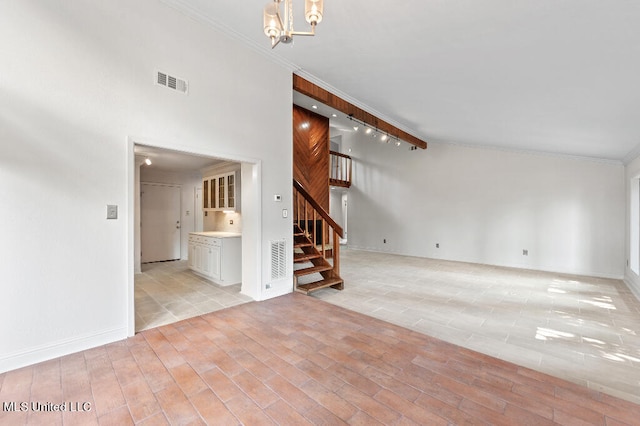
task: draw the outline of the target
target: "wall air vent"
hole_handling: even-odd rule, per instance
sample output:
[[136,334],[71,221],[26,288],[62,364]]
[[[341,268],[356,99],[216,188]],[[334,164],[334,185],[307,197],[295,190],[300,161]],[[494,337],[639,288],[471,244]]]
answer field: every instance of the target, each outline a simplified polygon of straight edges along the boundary
[[175,77],[159,71],[157,73],[156,84],[187,94],[188,90],[188,83],[186,80]]
[[286,274],[286,243],[284,239],[279,241],[270,241],[271,253],[271,280],[276,280],[280,279],[285,278]]

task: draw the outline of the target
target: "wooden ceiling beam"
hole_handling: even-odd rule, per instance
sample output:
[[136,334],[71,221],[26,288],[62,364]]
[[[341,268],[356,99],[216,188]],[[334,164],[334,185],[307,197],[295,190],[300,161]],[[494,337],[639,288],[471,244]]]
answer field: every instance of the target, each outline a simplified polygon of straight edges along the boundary
[[298,75],[293,74],[293,89],[298,92],[330,107],[348,115],[366,124],[392,136],[396,137],[410,144],[423,149],[427,148],[428,143],[386,122],[326,90],[320,87]]

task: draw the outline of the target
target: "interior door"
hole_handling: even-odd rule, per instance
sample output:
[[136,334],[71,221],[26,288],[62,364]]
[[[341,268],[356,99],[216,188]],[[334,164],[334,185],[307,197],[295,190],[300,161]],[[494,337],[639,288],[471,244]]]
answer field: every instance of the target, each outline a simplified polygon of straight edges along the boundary
[[141,183],[141,198],[140,202],[141,210],[141,263],[172,260],[181,259],[180,249],[181,229],[180,217],[181,207],[181,190],[179,186],[145,183]]

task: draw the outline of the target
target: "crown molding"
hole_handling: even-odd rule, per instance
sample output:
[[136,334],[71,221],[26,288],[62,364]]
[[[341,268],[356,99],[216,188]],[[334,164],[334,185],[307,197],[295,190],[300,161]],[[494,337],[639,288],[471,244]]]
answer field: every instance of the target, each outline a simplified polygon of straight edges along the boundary
[[630,164],[633,161],[637,158],[640,157],[640,142],[639,144],[635,146],[632,150],[628,152],[622,160],[623,164],[626,165]]
[[436,139],[429,139],[429,143],[435,145],[445,145],[458,146],[466,148],[500,151],[517,154],[537,156],[559,158],[568,160],[583,161],[622,166],[626,164],[621,160],[587,156],[555,152],[517,148],[504,146],[485,144],[477,144],[461,142]]

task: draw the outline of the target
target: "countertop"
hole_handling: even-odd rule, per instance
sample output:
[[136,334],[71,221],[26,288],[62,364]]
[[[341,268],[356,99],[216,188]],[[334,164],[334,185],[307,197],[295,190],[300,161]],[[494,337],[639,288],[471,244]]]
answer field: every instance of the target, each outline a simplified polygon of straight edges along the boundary
[[208,232],[190,232],[190,235],[194,235],[210,237],[223,238],[230,238],[241,237],[241,233],[228,232],[216,231],[210,231]]

